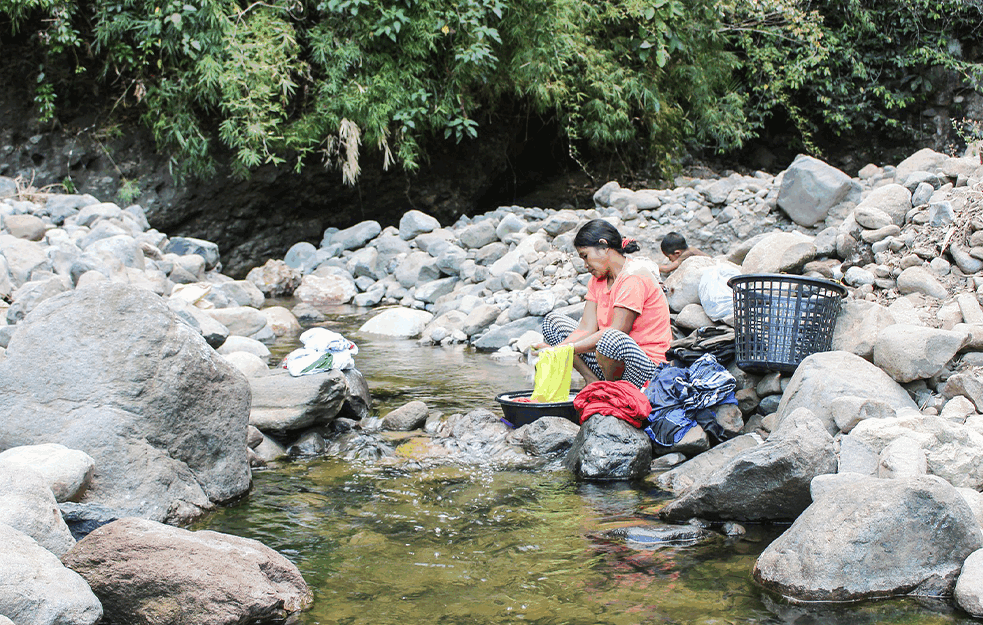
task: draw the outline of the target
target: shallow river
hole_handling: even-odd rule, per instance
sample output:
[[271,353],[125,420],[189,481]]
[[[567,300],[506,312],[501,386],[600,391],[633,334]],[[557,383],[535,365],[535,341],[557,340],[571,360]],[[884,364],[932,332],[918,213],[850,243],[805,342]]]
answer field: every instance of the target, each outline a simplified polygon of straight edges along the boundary
[[[649,512],[666,498],[648,483],[602,485],[578,482],[565,472],[495,472],[463,466],[410,472],[322,459],[286,463],[273,469],[254,471],[254,487],[248,499],[214,514],[195,526],[254,538],[283,553],[298,566],[314,592],[314,606],[295,621],[301,624],[411,625],[529,623],[539,624],[628,625],[642,623],[715,624],[905,623],[910,624],[976,623],[944,603],[895,600],[834,607],[794,607],[762,591],[749,576],[757,555],[783,527],[747,525],[747,536],[686,547],[636,548],[603,538],[602,531],[637,522],[659,522]],[[416,398],[447,414],[482,407],[498,410],[495,394],[529,387],[528,373],[516,365],[497,364],[487,356],[456,348],[423,348],[410,341],[380,340],[355,333],[367,313],[339,308],[327,325],[359,344],[356,365],[368,381],[379,414]],[[274,349],[280,357],[295,346],[285,342]]]

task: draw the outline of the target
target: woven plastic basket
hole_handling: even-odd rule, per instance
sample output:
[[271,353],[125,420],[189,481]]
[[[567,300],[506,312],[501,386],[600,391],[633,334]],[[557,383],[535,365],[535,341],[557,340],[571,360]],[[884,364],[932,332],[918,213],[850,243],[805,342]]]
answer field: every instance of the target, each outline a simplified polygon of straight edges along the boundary
[[771,371],[792,372],[804,358],[814,353],[828,351],[831,347],[833,333],[842,298],[846,295],[846,290],[842,285],[826,280],[781,274],[748,274],[733,277],[727,282],[733,288],[736,363],[742,369],[752,371]]

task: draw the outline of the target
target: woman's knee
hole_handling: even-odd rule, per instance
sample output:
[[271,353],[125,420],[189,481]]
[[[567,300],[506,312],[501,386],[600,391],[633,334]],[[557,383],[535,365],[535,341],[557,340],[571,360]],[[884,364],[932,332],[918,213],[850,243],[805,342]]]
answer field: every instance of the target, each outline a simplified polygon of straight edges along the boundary
[[621,347],[625,341],[632,341],[629,335],[619,330],[613,329],[608,329],[602,335],[597,345],[596,349],[597,353],[611,359],[622,361],[624,360],[622,353]]

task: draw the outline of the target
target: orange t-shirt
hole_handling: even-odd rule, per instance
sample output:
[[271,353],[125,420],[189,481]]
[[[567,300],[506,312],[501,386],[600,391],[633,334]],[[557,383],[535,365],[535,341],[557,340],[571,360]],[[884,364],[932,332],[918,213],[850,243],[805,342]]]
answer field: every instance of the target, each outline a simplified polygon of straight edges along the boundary
[[629,334],[654,363],[666,362],[665,352],[669,349],[671,339],[670,314],[666,298],[660,285],[646,277],[622,271],[609,290],[607,281],[592,277],[588,285],[587,300],[596,302],[598,327],[602,329],[610,328],[615,307],[621,307],[638,313]]

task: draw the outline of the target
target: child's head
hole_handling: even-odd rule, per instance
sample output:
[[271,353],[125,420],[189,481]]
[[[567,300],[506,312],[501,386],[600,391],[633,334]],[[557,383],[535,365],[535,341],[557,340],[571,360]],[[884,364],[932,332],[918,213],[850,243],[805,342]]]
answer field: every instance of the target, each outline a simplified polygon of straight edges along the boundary
[[662,240],[660,245],[662,253],[671,261],[676,260],[682,252],[686,250],[688,246],[683,236],[676,232],[669,232]]

